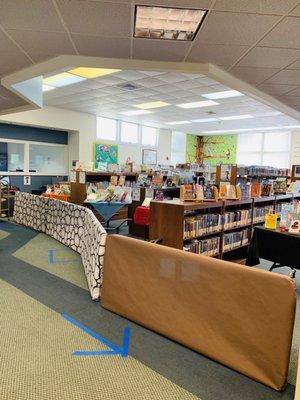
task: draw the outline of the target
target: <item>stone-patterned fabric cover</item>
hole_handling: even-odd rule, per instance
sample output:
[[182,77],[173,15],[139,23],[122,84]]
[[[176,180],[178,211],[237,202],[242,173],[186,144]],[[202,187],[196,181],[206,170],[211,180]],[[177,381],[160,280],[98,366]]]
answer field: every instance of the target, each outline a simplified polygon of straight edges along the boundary
[[92,211],[84,207],[69,203],[57,200],[21,192],[17,192],[15,196],[14,215],[14,221],[44,233],[54,238],[77,252],[81,255],[90,292],[93,300],[98,300],[100,296],[100,292],[103,278],[103,264],[106,238],[107,234],[101,223],[97,220]]

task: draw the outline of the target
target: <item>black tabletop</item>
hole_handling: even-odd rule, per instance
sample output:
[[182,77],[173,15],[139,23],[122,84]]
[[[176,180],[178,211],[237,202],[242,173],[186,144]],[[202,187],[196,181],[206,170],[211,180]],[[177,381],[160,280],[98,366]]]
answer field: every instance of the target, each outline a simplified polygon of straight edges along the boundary
[[278,230],[272,230],[262,227],[255,227],[250,245],[246,262],[246,265],[251,266],[256,265],[260,263],[260,258],[268,260],[272,262],[298,269],[300,269],[300,235],[295,235],[285,232],[281,232]]

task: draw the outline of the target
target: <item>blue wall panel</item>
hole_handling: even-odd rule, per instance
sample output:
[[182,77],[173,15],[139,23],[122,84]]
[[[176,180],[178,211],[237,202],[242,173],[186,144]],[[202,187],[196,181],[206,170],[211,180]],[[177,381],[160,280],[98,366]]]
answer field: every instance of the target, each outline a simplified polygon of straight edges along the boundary
[[0,123],[0,138],[3,138],[19,140],[32,141],[50,143],[64,144],[68,144],[68,133],[67,131],[39,128],[27,126],[22,126],[10,124]]

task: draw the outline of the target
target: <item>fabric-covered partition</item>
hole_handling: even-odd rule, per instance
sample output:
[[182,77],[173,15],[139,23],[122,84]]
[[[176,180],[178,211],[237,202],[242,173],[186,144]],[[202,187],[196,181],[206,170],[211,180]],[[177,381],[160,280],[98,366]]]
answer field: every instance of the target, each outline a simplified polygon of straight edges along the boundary
[[245,375],[277,390],[281,390],[285,384],[288,370],[296,303],[296,296],[293,281],[285,276],[191,253],[118,235],[112,235],[107,238],[105,264],[105,271],[101,301],[103,307],[183,344]]
[[14,221],[42,232],[54,238],[79,253],[81,256],[90,292],[93,300],[99,300],[103,276],[102,272],[104,257],[106,237],[107,233],[101,224],[96,218],[91,210],[74,204],[21,192],[17,192],[15,196],[14,217]]

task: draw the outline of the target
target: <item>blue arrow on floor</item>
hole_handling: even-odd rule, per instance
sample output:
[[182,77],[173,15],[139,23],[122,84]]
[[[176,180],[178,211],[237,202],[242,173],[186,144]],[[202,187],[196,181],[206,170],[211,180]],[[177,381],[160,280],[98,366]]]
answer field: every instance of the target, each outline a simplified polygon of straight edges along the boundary
[[115,355],[119,355],[122,357],[127,357],[129,354],[130,337],[131,333],[129,327],[125,327],[123,331],[123,335],[122,346],[120,347],[116,345],[84,325],[80,322],[66,314],[62,314],[62,317],[67,321],[98,341],[102,344],[110,348],[112,350],[106,350],[102,351],[98,350],[90,351],[76,351],[72,353],[72,355],[79,356],[96,356]]

